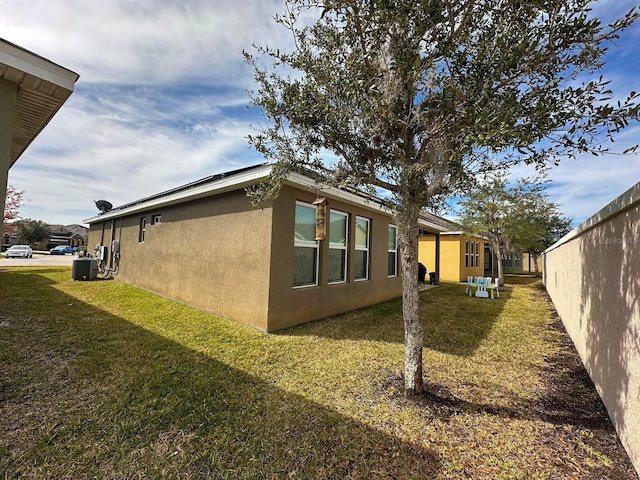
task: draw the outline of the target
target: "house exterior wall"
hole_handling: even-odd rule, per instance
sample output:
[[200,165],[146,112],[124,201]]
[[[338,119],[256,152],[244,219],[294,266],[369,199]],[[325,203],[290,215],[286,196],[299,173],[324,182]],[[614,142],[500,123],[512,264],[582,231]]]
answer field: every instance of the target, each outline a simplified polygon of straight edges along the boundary
[[640,182],[634,187],[586,222],[566,236],[545,252],[543,266],[544,284],[597,390],[601,396],[620,438],[639,474],[640,468],[640,338]]
[[505,256],[504,254],[502,259],[503,269],[504,274],[521,274],[526,272],[524,263],[523,258],[523,254],[519,252],[508,252]]
[[[440,272],[439,277],[441,280],[458,282],[462,281],[466,282],[467,276],[482,276],[484,271],[484,240],[477,237],[460,234],[448,234],[444,233],[440,235]],[[419,261],[425,265],[430,272],[435,262],[435,234],[420,235],[418,254]],[[467,266],[466,259],[466,242],[473,242],[474,246],[474,261],[476,250],[475,244],[479,246],[478,263],[477,267],[475,261],[471,262],[471,247],[469,247],[469,266]]]
[[13,123],[17,93],[17,84],[0,79],[0,211],[4,212],[5,206],[6,191],[8,175],[8,171],[11,165],[11,154]]
[[[318,283],[310,286],[294,286],[294,270],[296,222],[296,210],[299,203],[311,206],[317,198],[315,188],[292,181],[283,187],[277,199],[263,209],[252,209],[243,188],[208,195],[189,201],[169,196],[152,197],[153,205],[165,205],[146,209],[149,199],[122,207],[122,214],[116,210],[90,220],[89,253],[98,244],[110,247],[115,239],[120,242],[120,262],[116,278],[130,284],[266,331],[273,331],[378,303],[402,295],[402,288],[398,249],[396,253],[396,275],[388,276],[389,242],[389,226],[394,224],[393,216],[378,204],[355,195],[332,189],[322,192],[329,202],[327,210],[327,239],[318,243]],[[347,217],[346,280],[334,284],[329,281],[329,266],[331,229],[330,211],[340,212]],[[369,223],[368,274],[367,279],[356,279],[356,217],[367,219]],[[309,234],[308,227],[313,228],[314,219],[308,217],[298,234],[313,239],[315,232]],[[145,217],[144,241],[140,241],[141,221]],[[161,220],[156,226],[153,219],[161,214]],[[107,266],[114,267],[112,259]]]
[[[113,239],[120,240],[120,261],[117,279],[222,316],[238,320],[260,329],[268,330],[269,273],[271,250],[270,244],[272,208],[252,209],[243,190],[233,192],[136,214],[122,218],[122,227],[120,218],[91,224],[89,243],[91,249],[103,238],[103,244],[110,246]],[[146,217],[144,241],[139,241],[141,217]],[[161,215],[161,223],[152,225],[153,215]]]
[[[422,263],[427,269],[428,272],[432,272],[435,270],[436,248],[436,234],[423,234],[419,236],[418,251],[418,262]],[[444,238],[441,234],[440,267],[440,273],[439,278],[442,280],[447,280],[445,271],[449,271],[450,263],[446,255],[447,249],[442,248]]]
[[[347,280],[343,283],[329,284],[327,280],[329,247],[327,239],[320,242],[319,279],[317,286],[293,288],[294,230],[296,200],[310,204],[316,199],[315,193],[287,186],[281,192],[273,207],[273,223],[271,247],[271,272],[269,306],[269,332],[381,302],[402,295],[399,265],[396,277],[387,277],[388,226],[394,223],[390,216],[346,203],[330,197],[328,207],[348,214]],[[370,219],[369,280],[354,281],[354,236],[356,215]]]

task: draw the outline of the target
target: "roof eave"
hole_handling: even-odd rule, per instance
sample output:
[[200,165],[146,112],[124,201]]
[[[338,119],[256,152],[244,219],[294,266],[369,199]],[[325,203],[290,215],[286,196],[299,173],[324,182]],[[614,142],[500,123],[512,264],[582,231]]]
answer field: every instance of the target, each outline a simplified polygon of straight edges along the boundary
[[13,83],[18,86],[12,132],[12,138],[10,160],[10,168],[51,120],[73,92],[75,83],[79,78],[78,74],[14,44],[0,38],[0,79]]
[[[263,165],[253,169],[207,183],[195,186],[186,190],[182,190],[135,204],[130,207],[121,208],[84,220],[83,223],[89,224],[117,218],[181,203],[245,188],[267,178],[271,173],[274,165]],[[370,198],[343,190],[336,187],[322,186],[321,190],[323,195],[336,198],[343,202],[373,211],[393,216],[393,211],[386,206]],[[305,189],[318,189],[319,185],[315,180],[298,173],[292,172],[287,175],[286,184],[295,187]],[[422,228],[428,229],[436,233],[446,231],[446,228],[420,217],[418,224]]]
[[241,189],[255,184],[259,181],[269,176],[272,169],[272,165],[265,165],[255,169],[236,175],[223,178],[213,182],[195,186],[187,190],[171,193],[165,196],[161,196],[129,207],[117,209],[84,220],[83,223],[88,224],[129,215],[152,209],[156,209],[219,194]]

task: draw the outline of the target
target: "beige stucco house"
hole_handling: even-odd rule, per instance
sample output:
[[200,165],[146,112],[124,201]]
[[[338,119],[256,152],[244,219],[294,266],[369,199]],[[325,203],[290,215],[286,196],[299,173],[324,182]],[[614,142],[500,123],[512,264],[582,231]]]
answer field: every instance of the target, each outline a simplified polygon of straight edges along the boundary
[[73,92],[75,83],[80,76],[75,73],[40,56],[0,38],[0,211],[4,211],[8,171],[37,136],[53,117]]
[[[84,221],[90,225],[89,250],[100,244],[105,265],[117,279],[266,331],[272,331],[377,303],[401,295],[401,284],[394,218],[391,212],[375,199],[332,187],[322,187],[305,175],[291,172],[278,198],[261,209],[251,207],[245,189],[267,178],[273,166],[264,164],[206,178],[114,209]],[[316,226],[316,208],[325,209],[326,238],[319,241]],[[442,232],[444,227],[421,218],[420,229],[434,233]]]

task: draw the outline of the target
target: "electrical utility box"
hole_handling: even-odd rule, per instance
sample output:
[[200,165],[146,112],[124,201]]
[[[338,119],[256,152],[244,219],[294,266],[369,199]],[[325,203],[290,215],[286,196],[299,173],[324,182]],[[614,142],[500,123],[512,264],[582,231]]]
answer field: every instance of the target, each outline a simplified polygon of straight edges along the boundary
[[97,260],[90,258],[81,258],[79,259],[74,259],[72,266],[72,280],[79,280],[83,281],[95,279],[97,276],[98,271]]

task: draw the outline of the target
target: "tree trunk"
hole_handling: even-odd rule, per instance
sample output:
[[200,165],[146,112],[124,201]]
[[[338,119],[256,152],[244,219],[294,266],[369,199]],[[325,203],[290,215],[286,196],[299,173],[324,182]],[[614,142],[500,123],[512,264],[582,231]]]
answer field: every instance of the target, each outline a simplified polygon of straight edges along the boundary
[[535,276],[538,277],[540,276],[539,272],[538,263],[539,254],[535,253],[530,253],[530,258],[532,258],[534,263],[534,268]]
[[504,286],[504,276],[503,265],[501,257],[501,253],[500,242],[498,238],[492,238],[492,250],[494,251],[494,255],[496,259],[497,267],[497,274],[499,286]]
[[419,305],[418,286],[418,261],[417,257],[418,243],[418,209],[410,206],[404,206],[397,214],[398,242],[402,283],[402,302],[405,337],[405,357],[404,361],[405,383],[405,394],[409,396],[421,394],[423,390],[423,365],[422,361],[423,335],[423,328]]

